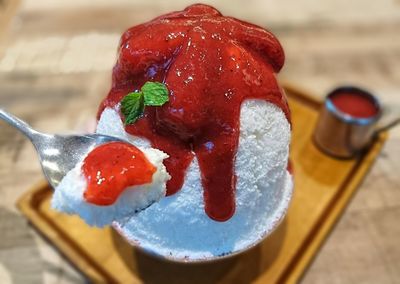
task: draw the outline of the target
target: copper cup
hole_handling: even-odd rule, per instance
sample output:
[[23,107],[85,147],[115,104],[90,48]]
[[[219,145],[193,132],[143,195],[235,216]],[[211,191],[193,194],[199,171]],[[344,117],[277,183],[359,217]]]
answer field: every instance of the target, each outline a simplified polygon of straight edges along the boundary
[[[368,146],[373,139],[376,130],[376,126],[378,121],[382,115],[382,108],[378,99],[369,92],[356,87],[348,86],[336,88],[328,94],[320,111],[319,119],[314,132],[314,142],[322,151],[332,156],[339,158],[351,158],[355,156]],[[357,117],[345,112],[337,107],[333,102],[333,98],[340,94],[351,94],[359,96],[366,100],[374,106],[376,111],[373,115],[366,117]]]

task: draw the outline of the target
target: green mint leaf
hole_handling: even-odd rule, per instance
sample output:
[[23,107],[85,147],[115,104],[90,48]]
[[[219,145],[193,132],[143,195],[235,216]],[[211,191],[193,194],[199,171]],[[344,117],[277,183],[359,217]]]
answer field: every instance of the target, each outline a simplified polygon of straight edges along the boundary
[[144,96],[144,104],[147,106],[161,106],[166,103],[169,99],[168,94],[169,96],[169,92],[165,84],[158,82],[151,82],[147,81],[142,87],[141,90]]
[[121,101],[121,111],[125,118],[125,125],[133,124],[139,117],[143,114],[145,106],[161,106],[166,103],[169,99],[169,92],[165,84],[158,82],[146,82],[142,87],[140,92],[132,92],[125,96]]
[[121,111],[122,113],[125,117],[125,125],[132,124],[143,114],[144,110],[144,98],[143,93],[139,92],[132,92],[127,95],[122,99],[121,104]]

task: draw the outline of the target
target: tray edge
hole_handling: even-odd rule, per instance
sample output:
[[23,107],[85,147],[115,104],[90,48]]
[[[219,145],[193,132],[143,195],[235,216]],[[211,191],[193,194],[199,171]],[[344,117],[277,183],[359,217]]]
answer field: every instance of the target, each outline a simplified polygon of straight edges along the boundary
[[69,248],[68,243],[63,236],[58,235],[57,231],[52,223],[42,216],[39,212],[34,210],[35,196],[41,192],[47,191],[49,187],[47,181],[43,179],[34,185],[16,201],[16,206],[29,221],[40,235],[50,242],[53,247],[73,266],[83,275],[95,283],[110,283],[116,280],[111,279],[101,273],[95,268],[75,250]]

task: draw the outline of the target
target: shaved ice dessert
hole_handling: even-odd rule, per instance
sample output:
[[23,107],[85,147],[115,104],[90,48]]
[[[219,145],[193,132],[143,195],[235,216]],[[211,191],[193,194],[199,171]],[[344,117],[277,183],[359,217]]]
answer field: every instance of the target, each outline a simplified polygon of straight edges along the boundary
[[[242,251],[256,244],[273,231],[284,217],[292,195],[293,185],[292,176],[287,169],[291,134],[290,113],[284,92],[275,77],[284,64],[284,53],[277,39],[269,32],[257,26],[229,17],[222,16],[219,11],[207,5],[195,4],[182,11],[170,13],[129,29],[122,35],[118,51],[118,59],[113,71],[111,91],[99,106],[97,132],[120,138],[143,154],[144,159],[137,162],[137,154],[132,158],[146,173],[147,179],[138,184],[125,181],[125,171],[109,170],[117,174],[105,177],[124,181],[115,187],[111,181],[102,189],[97,189],[96,183],[102,183],[103,175],[96,176],[96,167],[103,167],[101,161],[110,166],[117,155],[112,149],[92,166],[94,178],[90,179],[85,171],[85,161],[96,154],[96,149],[70,172],[55,191],[52,206],[64,212],[80,215],[88,224],[96,226],[112,225],[131,243],[153,254],[176,260],[191,261],[213,259]],[[130,167],[135,182],[139,177],[137,167]],[[133,162],[130,155],[125,162]],[[87,198],[93,193],[94,199]]]

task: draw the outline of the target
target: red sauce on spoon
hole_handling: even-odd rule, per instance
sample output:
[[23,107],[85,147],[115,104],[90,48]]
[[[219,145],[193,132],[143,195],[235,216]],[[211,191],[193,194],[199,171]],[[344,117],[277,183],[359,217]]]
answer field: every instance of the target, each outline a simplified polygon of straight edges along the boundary
[[278,85],[275,75],[282,67],[284,60],[283,50],[275,37],[267,31],[257,26],[228,17],[224,17],[214,8],[204,5],[193,5],[180,12],[171,13],[157,18],[152,21],[132,28],[125,32],[120,41],[119,58],[114,68],[112,88],[99,109],[99,116],[105,107],[115,107],[127,93],[139,89],[147,80],[164,82],[170,91],[169,102],[161,107],[146,107],[143,117],[125,128],[130,134],[147,138],[155,148],[161,149],[171,157],[163,161],[172,178],[167,184],[167,195],[171,195],[179,191],[183,184],[186,170],[195,155],[198,159],[204,191],[205,210],[209,217],[217,221],[227,221],[235,212],[235,200],[236,176],[234,168],[240,130],[240,106],[245,99],[259,99],[278,105],[290,121],[288,105],[283,91]]
[[145,184],[151,182],[156,169],[146,158],[142,151],[130,144],[119,142],[113,142],[98,146],[88,154],[83,163],[82,170],[86,178],[88,185],[83,195],[87,202],[97,205],[110,205],[114,203],[126,187]]

